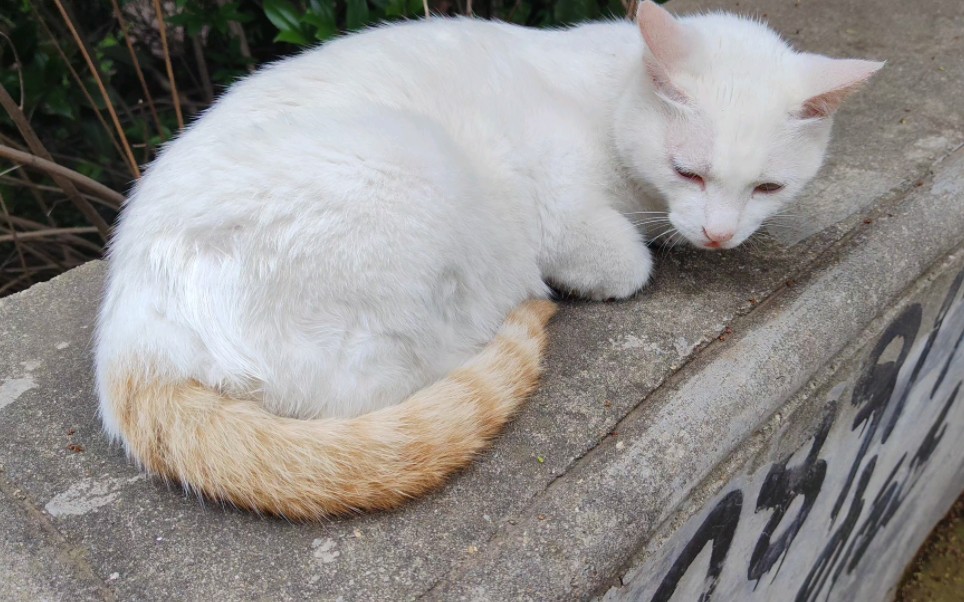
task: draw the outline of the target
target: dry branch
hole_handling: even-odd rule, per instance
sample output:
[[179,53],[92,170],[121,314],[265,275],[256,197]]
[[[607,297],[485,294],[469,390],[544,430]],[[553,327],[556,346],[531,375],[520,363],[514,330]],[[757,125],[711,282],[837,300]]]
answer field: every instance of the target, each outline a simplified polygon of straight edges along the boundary
[[[36,195],[35,199],[46,217],[50,226],[55,227],[56,225],[49,216],[50,209],[43,198],[42,192],[55,193],[64,191],[55,186],[41,184],[34,182],[27,177],[27,174],[18,168],[18,179],[8,175],[0,175],[0,183],[4,183],[14,187],[19,187],[27,189]],[[92,203],[106,207],[114,211],[118,209],[116,201],[103,199],[98,196],[80,190],[81,196]]]
[[[228,22],[228,28],[232,35],[238,39],[240,54],[247,59],[248,64],[246,66],[248,72],[253,72],[255,69],[253,62],[252,56],[246,35],[240,23],[232,20]],[[228,0],[217,0],[217,6],[222,7],[227,4]]]
[[[63,234],[64,240],[77,247],[82,247],[94,253],[99,254],[102,250],[101,246],[93,242],[82,237],[71,234]],[[9,218],[13,225],[27,231],[37,231],[49,229],[47,226],[26,218],[10,215]],[[18,233],[23,231],[21,229]]]
[[[50,208],[46,202],[42,193],[41,185],[33,182],[27,173],[18,167],[9,171],[15,172],[14,176],[6,175],[0,175],[0,182],[5,182],[15,187],[19,187],[27,189],[34,199],[51,228],[56,226],[51,214]],[[47,187],[54,191],[62,192],[59,188],[53,187]]]
[[138,59],[130,36],[129,27],[121,11],[117,0],[111,0],[115,16],[118,21],[123,35],[138,79],[142,88],[144,95],[159,135],[164,139],[164,131],[154,103],[153,98],[148,88],[139,59]]
[[[7,223],[10,224],[10,228],[11,234],[9,238],[14,244],[17,254],[24,272],[28,277],[28,282],[33,283],[33,282],[19,237],[13,227],[13,223],[9,218],[11,217],[2,194],[0,194],[0,209],[7,219]],[[9,242],[3,240],[5,237],[0,236],[0,242]]]
[[26,281],[28,282],[32,282],[32,274],[28,272],[29,273],[25,273],[18,277],[10,280],[0,287],[0,296],[4,295],[6,291],[15,289],[15,287],[20,286],[22,282]]
[[[48,173],[58,186],[62,189],[91,224],[98,228],[102,237],[106,240],[109,229],[108,224],[80,194],[75,185],[76,181],[70,174],[82,177],[93,182],[88,178],[54,163],[51,156],[34,131],[26,117],[20,108],[2,85],[0,85],[0,104],[7,112],[21,133],[33,154],[26,153],[12,148],[0,145],[5,157],[25,164],[34,164]],[[57,170],[46,169],[41,166],[47,163],[56,166]],[[112,192],[109,188],[96,182],[103,189]]]
[[171,60],[167,39],[165,22],[162,9],[160,4],[160,0],[154,0],[153,2],[158,24],[158,29],[160,36],[167,74],[171,89],[171,93],[174,106],[179,129],[184,129],[184,122]]
[[[47,159],[11,148],[0,144],[0,157],[16,162],[24,166],[31,167],[45,172],[57,182],[58,178],[70,180],[67,184],[79,186],[103,199],[112,202],[118,209],[124,200],[124,196],[108,187],[86,176]],[[81,200],[104,226],[102,230],[103,235],[107,234],[108,228],[106,224],[85,199],[81,198]],[[101,229],[96,222],[92,221],[99,230]]]
[[67,234],[71,235],[97,233],[97,229],[93,227],[68,227],[66,228],[49,228],[27,232],[19,232],[15,234],[5,235],[0,235],[0,243],[22,240],[60,236]]
[[106,121],[79,74],[69,60],[59,43],[56,37],[47,24],[40,12],[34,7],[34,13],[36,21],[41,25],[76,84],[93,110],[98,120],[101,124],[108,136],[112,144],[122,159],[125,159],[124,152],[117,140],[116,136],[110,125]]
[[[49,254],[32,244],[28,244],[30,241],[25,242],[21,241],[21,246],[24,252],[49,263],[46,264],[31,264],[26,271],[33,271],[35,274],[38,270],[55,269],[62,272],[76,266],[81,261],[75,261],[65,257],[64,262],[58,259]],[[58,244],[54,247],[59,251],[72,248],[66,245]],[[4,272],[15,272],[17,268],[5,268]]]
[[97,69],[90,56],[84,43],[62,3],[61,0],[53,0],[83,56],[93,76],[111,117],[119,138],[124,148],[131,171],[135,178],[140,178],[140,171],[136,160],[113,105]]

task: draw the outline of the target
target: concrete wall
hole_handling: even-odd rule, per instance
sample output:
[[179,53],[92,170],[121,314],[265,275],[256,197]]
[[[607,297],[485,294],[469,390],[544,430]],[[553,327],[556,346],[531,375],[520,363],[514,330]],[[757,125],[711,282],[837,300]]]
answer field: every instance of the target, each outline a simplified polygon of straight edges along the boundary
[[[964,394],[964,270],[959,259],[944,267],[938,277],[887,313],[882,330],[871,328],[872,338],[855,353],[837,359],[838,369],[771,435],[763,451],[748,459],[704,506],[678,528],[670,527],[639,555],[636,565],[623,578],[623,587],[612,589],[604,600],[756,600],[842,600],[885,600],[923,539],[964,488]],[[784,451],[800,429],[812,431],[812,437],[792,451]]]

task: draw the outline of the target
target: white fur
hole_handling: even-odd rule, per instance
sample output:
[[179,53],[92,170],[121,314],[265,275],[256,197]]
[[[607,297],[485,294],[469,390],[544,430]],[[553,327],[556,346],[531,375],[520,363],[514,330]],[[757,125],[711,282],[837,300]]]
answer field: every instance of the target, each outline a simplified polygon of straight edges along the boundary
[[[819,90],[803,76],[804,61],[763,25],[724,14],[681,19],[696,50],[666,68],[688,103],[660,98],[644,67],[645,44],[638,28],[628,21],[592,24],[561,31],[539,31],[483,21],[438,19],[383,27],[344,38],[273,65],[234,86],[219,102],[166,149],[138,183],[125,208],[111,247],[109,283],[99,325],[97,360],[102,400],[108,366],[150,367],[168,380],[194,379],[237,396],[260,400],[271,412],[298,417],[353,416],[398,402],[463,362],[489,340],[508,312],[524,300],[549,294],[545,282],[598,299],[630,296],[650,278],[651,258],[633,212],[668,210],[671,223],[693,244],[704,245],[703,228],[734,230],[733,247],[796,194],[822,163],[830,120],[796,120],[791,113]],[[670,158],[707,171],[705,191],[676,175]],[[786,183],[784,192],[757,199],[751,190],[763,180]],[[101,409],[109,432],[119,433],[115,417],[105,403]]]

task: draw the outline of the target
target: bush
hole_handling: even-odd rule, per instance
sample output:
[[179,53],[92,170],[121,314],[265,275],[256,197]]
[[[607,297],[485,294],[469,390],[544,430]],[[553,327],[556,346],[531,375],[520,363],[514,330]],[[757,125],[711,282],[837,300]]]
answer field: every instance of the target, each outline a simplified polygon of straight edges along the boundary
[[[125,192],[140,174],[140,166],[150,162],[161,145],[209,104],[229,84],[261,64],[337,36],[385,21],[421,18],[426,6],[421,0],[103,0],[34,2],[30,0],[0,0],[0,175],[0,296],[9,294],[99,256]],[[427,0],[432,14],[451,15],[470,14],[537,27],[563,25],[589,19],[627,14],[629,7],[621,0]]]

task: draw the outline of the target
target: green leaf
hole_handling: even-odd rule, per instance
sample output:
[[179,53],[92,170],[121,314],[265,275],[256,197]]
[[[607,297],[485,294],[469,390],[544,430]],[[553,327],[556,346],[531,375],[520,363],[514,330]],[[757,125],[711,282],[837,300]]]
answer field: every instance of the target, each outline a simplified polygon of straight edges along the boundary
[[[254,17],[246,12],[241,11],[239,6],[229,3],[218,8],[217,17],[217,21],[235,21],[239,23],[248,23],[252,21]],[[615,2],[619,0],[611,0]]]
[[97,180],[103,175],[103,168],[98,165],[86,162],[81,162],[75,166],[76,171],[92,179]]
[[555,4],[554,11],[554,16],[557,23],[564,24],[568,24],[583,20],[591,16],[592,12],[588,5],[590,4],[584,0],[560,0]]
[[107,48],[118,46],[118,40],[112,35],[108,34],[99,42],[97,46],[102,49]]
[[387,17],[394,18],[405,16],[407,13],[407,0],[389,0],[385,7],[385,13]]
[[307,12],[302,19],[303,22],[314,27],[314,36],[316,40],[323,41],[336,35],[338,31],[333,7],[333,3],[327,0],[311,0]]
[[336,36],[339,33],[336,27],[332,26],[331,28],[318,28],[315,33],[315,41],[325,41]]
[[296,31],[301,29],[301,16],[291,4],[285,0],[264,0],[263,7],[265,14],[272,23],[276,27],[282,32]]
[[44,98],[44,108],[46,113],[63,117],[72,120],[75,116],[74,106],[71,100],[67,96],[63,88],[59,88],[50,91]]
[[336,27],[336,21],[332,3],[319,0],[312,0],[309,4],[308,10],[302,18],[303,22],[318,28]]
[[357,30],[369,23],[370,17],[367,0],[347,0],[346,28],[350,30]]
[[286,42],[302,46],[305,46],[311,44],[311,39],[309,38],[299,30],[286,30],[278,32],[274,39],[275,42]]
[[109,77],[114,74],[114,61],[109,59],[104,60],[100,61],[100,69],[103,74]]

